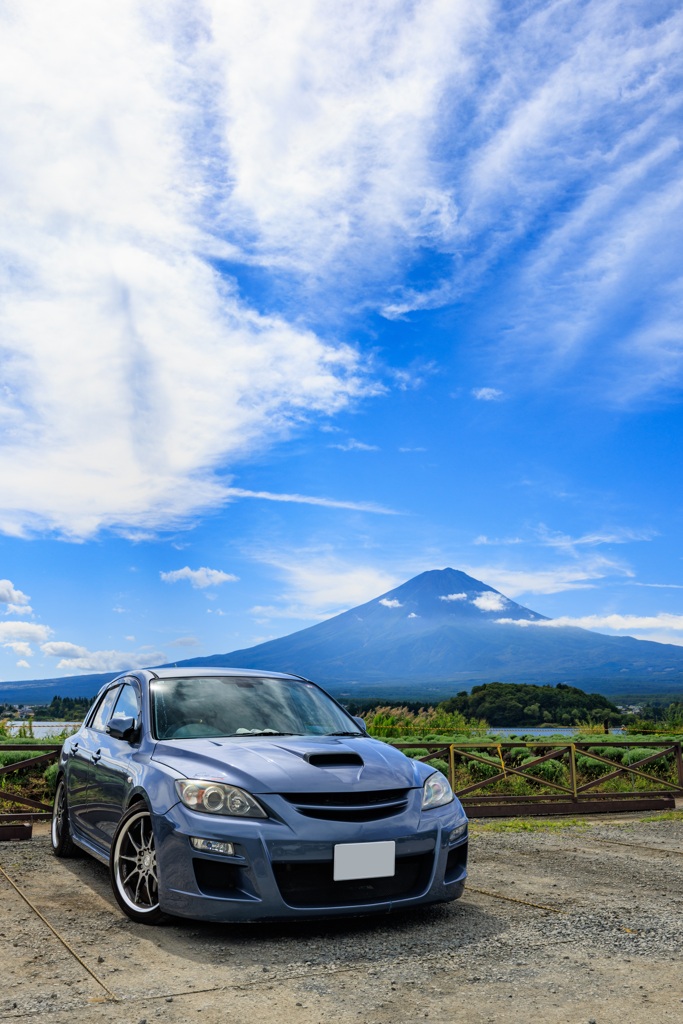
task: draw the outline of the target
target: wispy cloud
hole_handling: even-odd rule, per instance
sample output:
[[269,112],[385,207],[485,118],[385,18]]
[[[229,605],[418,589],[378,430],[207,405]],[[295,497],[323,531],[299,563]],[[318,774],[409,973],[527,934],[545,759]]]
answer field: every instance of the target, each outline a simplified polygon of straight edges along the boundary
[[403,603],[395,599],[381,598],[378,603],[383,606],[391,609],[403,607]]
[[480,387],[472,389],[471,393],[474,398],[481,401],[498,401],[502,399],[504,393],[500,390],[492,387]]
[[253,498],[278,502],[313,505],[328,508],[334,508],[388,515],[398,515],[398,512],[372,502],[359,502],[323,497],[283,493],[275,493],[267,491],[255,491],[232,487],[227,490],[230,497],[245,498]]
[[524,628],[529,627],[550,628],[575,627],[617,634],[624,633],[640,639],[652,640],[658,642],[683,645],[683,615],[665,613],[654,615],[612,614],[600,615],[596,614],[576,617],[564,616],[543,620],[522,620],[503,618],[495,620],[501,624],[514,625]]
[[600,530],[575,537],[562,533],[549,530],[546,526],[540,525],[537,530],[539,542],[544,546],[570,551],[583,547],[595,547],[603,545],[625,544],[635,542],[652,540],[656,534],[654,530],[639,530],[626,527],[620,527],[609,530]]
[[516,569],[498,565],[465,566],[464,571],[503,592],[508,596],[514,597],[524,594],[552,594],[566,591],[588,589],[595,587],[597,582],[611,576],[626,578],[634,576],[630,568],[616,561],[597,556],[563,565],[545,568]]
[[285,582],[285,590],[277,597],[277,605],[259,606],[255,610],[261,618],[286,617],[318,620],[371,600],[379,593],[388,592],[404,580],[374,566],[349,562],[337,556],[329,548],[321,547],[294,552],[289,556],[282,554],[261,554],[257,558],[273,567]]
[[168,644],[169,647],[196,648],[201,646],[201,643],[197,637],[191,635],[189,636],[185,636],[179,637]]
[[474,539],[473,544],[479,546],[500,546],[515,545],[524,543],[523,539],[518,537],[506,538],[490,538],[485,535],[479,535]]
[[467,599],[467,595],[464,591],[459,593],[453,593],[445,595],[440,595],[439,600],[446,602],[459,602]]
[[329,445],[328,447],[340,450],[345,452],[354,451],[362,451],[366,452],[371,451],[379,451],[379,447],[375,445],[369,444],[352,438],[347,441]]
[[172,584],[184,580],[189,581],[192,587],[196,589],[204,589],[219,586],[227,582],[234,582],[238,580],[237,576],[220,570],[203,567],[194,570],[187,566],[180,569],[160,573],[160,577],[164,582]]

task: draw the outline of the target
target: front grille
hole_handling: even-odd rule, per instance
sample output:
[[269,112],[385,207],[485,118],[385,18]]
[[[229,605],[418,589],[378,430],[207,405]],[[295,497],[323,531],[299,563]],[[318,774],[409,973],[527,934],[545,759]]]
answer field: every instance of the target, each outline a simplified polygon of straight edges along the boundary
[[434,859],[434,851],[427,853],[396,858],[396,873],[393,877],[333,881],[333,861],[319,862],[275,862],[272,866],[282,897],[287,904],[294,907],[324,907],[374,903],[420,895],[428,886]]
[[378,820],[402,813],[408,806],[409,789],[375,791],[373,792],[352,791],[337,793],[314,793],[282,794],[283,798],[289,802],[300,814],[317,819],[356,822],[362,822]]

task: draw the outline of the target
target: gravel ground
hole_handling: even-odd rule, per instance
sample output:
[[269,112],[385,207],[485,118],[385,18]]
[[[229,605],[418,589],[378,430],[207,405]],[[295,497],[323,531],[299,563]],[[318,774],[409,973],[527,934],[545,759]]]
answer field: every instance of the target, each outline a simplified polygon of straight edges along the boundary
[[[460,1024],[543,1022],[549,1024],[659,1024],[683,1020],[683,820],[645,821],[632,818],[592,820],[587,825],[520,832],[496,831],[500,824],[473,823],[469,886],[457,904],[394,915],[320,924],[220,926],[178,920],[156,928],[135,925],[122,916],[111,893],[105,868],[88,858],[61,862],[51,855],[46,827],[38,826],[31,842],[0,844],[0,865],[45,918],[41,920],[0,873],[2,912],[0,920],[0,1021],[32,1019],[68,1024],[74,1019],[115,1024],[258,1022],[269,1024],[325,1024],[332,1022],[402,1024],[432,1018]],[[44,923],[49,922],[70,945],[70,953]]]

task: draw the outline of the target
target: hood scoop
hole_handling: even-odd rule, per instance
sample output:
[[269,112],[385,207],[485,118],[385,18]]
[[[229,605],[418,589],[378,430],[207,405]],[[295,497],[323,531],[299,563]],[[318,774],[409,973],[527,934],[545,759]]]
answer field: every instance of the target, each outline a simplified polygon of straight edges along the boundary
[[316,752],[304,754],[304,760],[313,766],[323,768],[360,767],[364,767],[364,762],[360,755],[351,751],[340,751],[338,752]]

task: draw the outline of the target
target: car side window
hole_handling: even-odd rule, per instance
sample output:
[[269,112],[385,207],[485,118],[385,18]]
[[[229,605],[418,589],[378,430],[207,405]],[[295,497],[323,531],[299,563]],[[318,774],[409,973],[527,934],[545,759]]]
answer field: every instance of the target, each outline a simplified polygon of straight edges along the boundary
[[106,723],[114,706],[120,688],[116,686],[107,691],[99,705],[90,727],[95,731],[104,732]]
[[111,718],[132,718],[139,722],[140,714],[140,698],[136,687],[129,683],[125,683],[122,687]]

